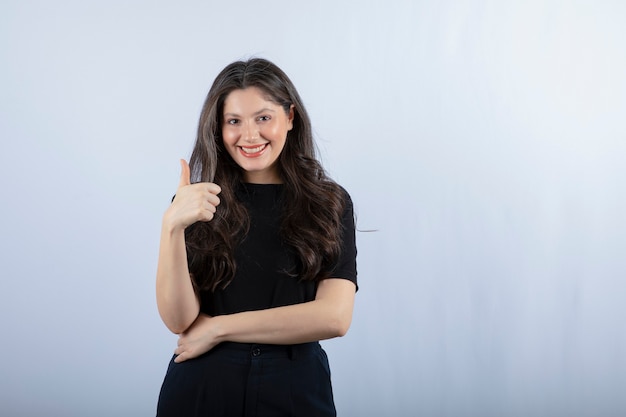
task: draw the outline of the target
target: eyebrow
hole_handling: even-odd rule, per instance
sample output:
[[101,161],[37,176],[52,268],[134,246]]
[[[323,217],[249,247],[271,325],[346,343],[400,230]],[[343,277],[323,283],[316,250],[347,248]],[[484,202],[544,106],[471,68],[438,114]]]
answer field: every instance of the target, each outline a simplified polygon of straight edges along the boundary
[[[260,110],[254,113],[253,112],[253,116],[257,116],[263,113],[268,112],[275,113],[275,110],[268,108],[264,108]],[[239,117],[241,116],[235,113],[225,113],[224,116],[231,117]]]

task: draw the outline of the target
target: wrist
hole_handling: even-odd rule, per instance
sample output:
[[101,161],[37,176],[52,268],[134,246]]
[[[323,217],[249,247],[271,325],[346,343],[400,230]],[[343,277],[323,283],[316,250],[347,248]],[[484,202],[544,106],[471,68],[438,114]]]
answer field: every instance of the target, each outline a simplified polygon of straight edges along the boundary
[[172,220],[168,214],[168,212],[166,212],[163,217],[162,222],[162,231],[170,235],[175,235],[175,234],[184,232],[185,228],[185,227],[172,221]]
[[218,343],[229,341],[228,336],[227,328],[228,316],[226,315],[212,316],[213,324],[214,340]]

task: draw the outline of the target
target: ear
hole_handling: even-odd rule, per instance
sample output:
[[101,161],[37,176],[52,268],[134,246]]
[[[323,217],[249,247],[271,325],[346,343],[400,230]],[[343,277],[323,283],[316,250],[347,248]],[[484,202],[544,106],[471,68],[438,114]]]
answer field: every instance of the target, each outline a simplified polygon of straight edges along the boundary
[[289,109],[289,111],[287,115],[288,117],[288,131],[292,130],[293,126],[293,122],[295,117],[295,106],[292,104]]

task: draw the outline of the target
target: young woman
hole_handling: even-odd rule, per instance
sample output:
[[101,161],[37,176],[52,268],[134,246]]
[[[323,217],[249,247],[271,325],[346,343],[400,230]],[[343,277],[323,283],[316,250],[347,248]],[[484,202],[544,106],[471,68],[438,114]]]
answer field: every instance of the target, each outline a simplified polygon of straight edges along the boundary
[[207,96],[200,118],[196,142],[189,165],[183,160],[179,186],[171,205],[164,214],[157,274],[157,301],[159,312],[166,326],[180,337],[161,389],[157,410],[159,416],[335,416],[335,412],[327,356],[317,341],[345,335],[351,322],[356,286],[356,251],[352,203],[346,191],[329,178],[317,160],[309,117],[295,88],[283,71],[267,60],[253,59],[229,65],[217,76]]

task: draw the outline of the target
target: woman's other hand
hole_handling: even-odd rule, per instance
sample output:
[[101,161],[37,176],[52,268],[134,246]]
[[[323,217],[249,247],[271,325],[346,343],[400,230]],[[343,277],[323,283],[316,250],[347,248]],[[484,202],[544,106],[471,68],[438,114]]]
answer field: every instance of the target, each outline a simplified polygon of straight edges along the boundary
[[174,353],[178,356],[173,360],[178,363],[195,358],[207,352],[220,343],[217,317],[213,317],[200,313],[195,321],[185,332],[181,334],[178,340],[178,345]]

